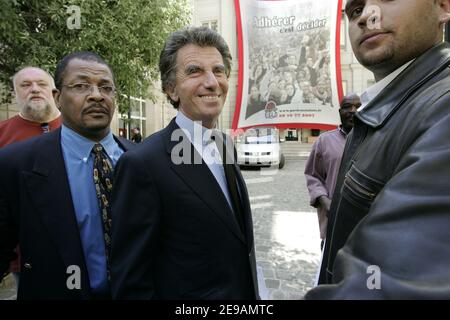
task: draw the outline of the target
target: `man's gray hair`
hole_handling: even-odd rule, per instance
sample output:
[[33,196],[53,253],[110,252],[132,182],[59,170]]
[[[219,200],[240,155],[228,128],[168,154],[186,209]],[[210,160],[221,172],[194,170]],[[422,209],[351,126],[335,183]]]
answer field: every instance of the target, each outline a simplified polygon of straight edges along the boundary
[[15,95],[17,95],[16,86],[16,81],[17,75],[21,72],[26,69],[36,69],[41,70],[47,74],[51,80],[52,89],[53,88],[55,88],[55,83],[53,77],[50,73],[43,69],[38,67],[32,66],[26,66],[17,71],[11,78],[12,80],[14,92]]
[[183,47],[189,44],[193,44],[202,47],[215,47],[220,53],[224,62],[227,77],[229,77],[231,70],[231,63],[232,59],[228,45],[219,33],[207,27],[187,27],[187,28],[173,32],[166,41],[164,46],[160,54],[159,66],[162,84],[162,89],[166,94],[169,101],[177,109],[180,103],[172,100],[165,91],[175,86],[176,76],[176,68],[177,52]]

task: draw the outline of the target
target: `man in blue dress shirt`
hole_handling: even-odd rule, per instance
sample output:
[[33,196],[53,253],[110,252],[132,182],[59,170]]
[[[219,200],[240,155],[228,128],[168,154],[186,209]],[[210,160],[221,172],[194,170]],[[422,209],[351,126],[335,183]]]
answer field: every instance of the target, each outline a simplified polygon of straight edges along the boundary
[[14,258],[13,248],[18,244],[21,248],[22,276],[18,292],[18,299],[106,299],[110,297],[108,256],[110,219],[109,193],[113,183],[112,169],[120,157],[132,144],[126,140],[113,136],[109,127],[115,108],[115,94],[114,77],[110,66],[99,56],[92,52],[75,52],[63,58],[56,67],[54,98],[64,120],[61,129],[40,137],[12,145],[1,150],[0,159],[0,276],[4,274],[10,260]]

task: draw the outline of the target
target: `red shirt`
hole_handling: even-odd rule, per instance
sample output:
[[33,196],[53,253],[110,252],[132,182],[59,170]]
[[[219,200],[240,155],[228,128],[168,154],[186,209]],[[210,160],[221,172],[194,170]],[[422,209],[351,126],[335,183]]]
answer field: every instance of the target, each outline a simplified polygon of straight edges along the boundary
[[[46,132],[54,130],[61,126],[61,118],[59,117],[49,123],[44,125],[40,123],[27,120],[17,115],[7,120],[0,122],[0,147],[3,147],[14,142],[22,141],[30,138],[36,136],[38,136]],[[20,272],[20,262],[18,258],[10,263],[10,272]],[[16,253],[19,254],[19,247],[16,248]]]
[[[27,120],[18,115],[7,120],[0,122],[0,148],[14,142],[22,141],[30,138],[36,136],[43,134],[45,129],[40,123]],[[61,126],[61,118],[59,117],[54,120],[48,123],[48,127],[49,131],[55,130]]]

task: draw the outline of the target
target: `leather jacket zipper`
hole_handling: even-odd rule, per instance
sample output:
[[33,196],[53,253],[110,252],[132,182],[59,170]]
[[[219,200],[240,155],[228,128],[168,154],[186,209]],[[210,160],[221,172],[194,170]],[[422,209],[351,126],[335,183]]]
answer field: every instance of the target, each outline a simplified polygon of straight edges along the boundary
[[371,199],[374,199],[376,195],[376,194],[371,192],[365,187],[356,181],[353,177],[348,174],[346,174],[346,178],[344,183],[348,183],[350,186],[351,187],[355,189],[359,192],[368,197]]
[[[348,159],[349,167],[347,167],[347,173],[351,166],[355,163],[361,149],[361,145],[365,140],[367,136],[368,132],[368,126],[363,123],[360,119],[355,116],[354,118],[355,124],[353,129],[353,133],[350,141],[348,141],[344,150],[344,155],[343,159],[344,163]],[[335,216],[333,220],[333,224],[331,234],[330,243],[325,245],[328,246],[327,258],[325,268],[325,282],[330,283],[333,274],[332,270],[332,266],[334,262],[334,258],[331,262],[331,255],[333,252],[333,242],[335,235],[335,228],[336,222],[339,218],[339,209],[341,205],[342,196],[339,197],[339,202],[336,207],[335,212]],[[358,190],[362,189],[357,184],[357,183],[353,178],[345,179],[348,174],[346,173],[341,183],[344,184],[346,180],[349,181],[351,185],[357,185],[354,189]],[[369,197],[375,196],[372,194],[369,191],[363,190],[361,193]],[[349,159],[344,158],[347,154],[350,155]]]

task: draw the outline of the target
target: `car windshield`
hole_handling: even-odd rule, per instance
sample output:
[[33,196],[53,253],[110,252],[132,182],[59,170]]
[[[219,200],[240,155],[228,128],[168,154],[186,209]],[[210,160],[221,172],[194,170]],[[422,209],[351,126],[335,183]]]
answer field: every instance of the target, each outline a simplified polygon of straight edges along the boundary
[[251,129],[245,133],[245,140],[244,140],[246,144],[264,144],[277,143],[278,141],[277,133],[275,130],[271,129],[265,129],[253,130]]

